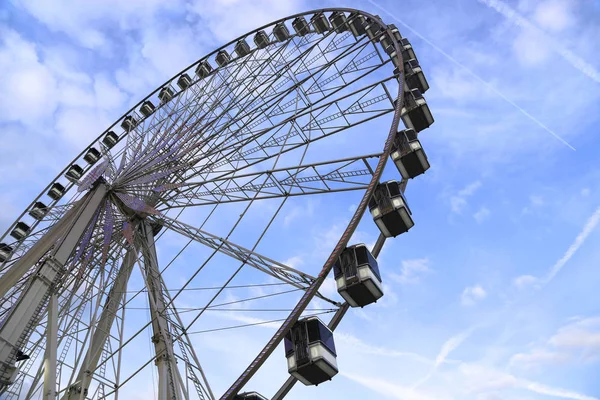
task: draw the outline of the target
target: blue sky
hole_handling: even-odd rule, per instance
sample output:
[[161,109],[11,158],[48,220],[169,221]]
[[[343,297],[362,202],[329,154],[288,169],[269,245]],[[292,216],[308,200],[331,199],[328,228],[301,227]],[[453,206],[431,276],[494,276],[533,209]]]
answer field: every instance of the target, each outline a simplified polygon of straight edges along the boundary
[[[597,370],[600,362],[600,307],[598,303],[600,244],[600,139],[597,134],[600,104],[600,5],[593,0],[434,0],[320,1],[232,0],[116,1],[17,0],[0,4],[0,177],[0,227],[7,227],[22,209],[76,154],[133,104],[181,69],[226,42],[258,26],[293,13],[325,6],[348,6],[379,14],[386,22],[395,24],[414,46],[432,88],[425,95],[437,122],[420,136],[433,167],[409,185],[407,195],[416,224],[410,232],[388,242],[379,260],[386,291],[385,299],[373,306],[348,313],[336,334],[340,373],[333,381],[313,389],[297,385],[288,398],[362,398],[484,400],[567,399],[588,400],[600,398]],[[302,269],[316,272],[342,230],[359,198],[355,195],[290,200],[275,231],[260,248],[262,252]],[[209,376],[220,394],[275,330],[269,325],[217,335],[201,334],[193,339],[208,361]],[[284,354],[278,350],[254,381],[252,388],[271,395],[286,377]],[[373,243],[377,232],[368,218],[363,221],[354,240]],[[237,317],[210,317],[215,326],[225,326],[248,317],[237,313]],[[200,246],[178,262],[182,271],[204,252]],[[182,242],[171,234],[159,248],[161,255]],[[369,141],[364,131],[358,131],[346,140]],[[129,394],[134,399],[153,393],[150,387]],[[384,176],[393,180],[398,172],[390,165]],[[245,230],[260,222],[259,210]],[[180,305],[195,303],[197,298],[182,298]],[[217,282],[222,269],[205,279]],[[330,280],[323,289],[334,295]],[[244,279],[251,280],[258,275],[248,272]],[[218,265],[230,266],[224,257]]]

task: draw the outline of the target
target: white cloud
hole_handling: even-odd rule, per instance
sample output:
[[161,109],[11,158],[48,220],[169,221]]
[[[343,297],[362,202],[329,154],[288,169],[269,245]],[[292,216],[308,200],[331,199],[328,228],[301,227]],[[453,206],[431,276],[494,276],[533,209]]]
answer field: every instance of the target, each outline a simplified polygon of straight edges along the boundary
[[478,302],[482,300],[487,296],[487,292],[479,285],[474,286],[465,288],[461,295],[461,304],[464,306],[473,306]]
[[528,288],[537,283],[539,279],[531,275],[521,275],[513,280],[513,285],[517,287],[519,289],[523,289]]
[[[220,0],[209,2],[201,0],[196,0],[187,5],[189,10],[207,19],[209,29],[211,30],[220,42],[226,43],[236,37],[277,19],[302,11],[302,2],[297,0],[284,1],[272,0],[257,0],[250,2],[239,0]],[[241,14],[245,18],[238,18]]]
[[489,209],[483,206],[477,211],[477,212],[473,214],[473,218],[475,219],[477,223],[481,223],[488,219],[491,213]]
[[0,85],[3,89],[5,94],[0,97],[0,119],[7,121],[18,121],[27,124],[32,124],[42,119],[49,118],[54,112],[57,106],[57,82],[51,70],[41,63],[36,46],[25,40],[14,31],[0,28]]
[[469,184],[462,189],[458,191],[458,193],[450,197],[450,204],[451,208],[454,213],[461,214],[464,209],[467,205],[467,199],[470,197],[481,187],[482,183],[480,181],[476,181]]
[[572,10],[574,2],[559,0],[549,0],[547,1],[543,1],[538,4],[533,16],[538,25],[545,29],[557,32],[560,32],[574,25],[575,21]]
[[[542,52],[553,50],[568,63],[585,75],[596,82],[600,83],[600,72],[596,70],[593,66],[574,53],[562,44],[558,44],[556,38],[551,38],[533,24],[502,1],[498,0],[477,0],[495,10],[514,24],[522,28],[524,32],[516,38],[515,43],[526,43],[524,48],[517,47],[517,57],[526,62],[534,61],[539,62],[545,61],[548,57],[542,56]],[[558,17],[557,15],[561,13],[566,14],[568,9],[563,6],[568,2],[547,1],[545,4],[539,7],[536,13],[536,19],[546,27],[550,24],[558,22],[556,28],[564,29],[569,23],[567,17]],[[528,41],[533,41],[533,43],[528,43]]]
[[549,343],[554,346],[564,348],[577,348],[600,353],[600,317],[589,318],[578,320],[559,329],[557,333],[549,340]]
[[509,364],[514,367],[527,370],[537,370],[550,364],[562,364],[570,360],[569,355],[563,352],[550,351],[545,349],[535,349],[527,353],[518,353],[511,357]]
[[401,271],[400,275],[394,274],[390,275],[392,279],[401,284],[414,284],[420,282],[421,278],[425,275],[431,272],[429,265],[429,259],[425,258],[421,258],[422,259],[402,260]]

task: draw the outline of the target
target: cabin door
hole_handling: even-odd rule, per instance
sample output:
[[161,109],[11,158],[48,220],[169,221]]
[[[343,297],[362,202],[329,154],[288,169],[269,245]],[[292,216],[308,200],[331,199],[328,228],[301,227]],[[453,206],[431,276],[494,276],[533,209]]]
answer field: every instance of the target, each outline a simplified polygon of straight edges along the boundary
[[300,324],[293,328],[292,336],[292,340],[293,340],[297,366],[301,366],[310,363],[308,344],[308,334],[306,324]]

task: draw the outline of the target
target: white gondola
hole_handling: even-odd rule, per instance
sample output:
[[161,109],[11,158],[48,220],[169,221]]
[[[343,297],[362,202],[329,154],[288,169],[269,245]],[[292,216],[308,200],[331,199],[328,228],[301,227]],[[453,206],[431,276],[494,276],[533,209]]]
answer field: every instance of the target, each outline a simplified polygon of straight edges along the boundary
[[61,184],[57,182],[52,185],[52,186],[48,192],[49,193],[47,193],[50,198],[54,200],[59,200],[63,195],[65,191],[65,187]]
[[250,46],[248,44],[245,39],[239,39],[234,48],[234,50],[238,57],[243,57],[249,54],[251,50]]
[[354,12],[350,14],[348,21],[349,29],[356,38],[365,34],[365,17],[360,14]]
[[47,206],[44,203],[40,202],[35,202],[34,205],[30,211],[29,210],[29,215],[38,221],[43,219],[47,214],[48,210]]
[[331,28],[330,24],[328,20],[322,12],[321,12],[314,14],[311,19],[311,23],[317,33],[322,34],[331,30]]
[[115,146],[118,141],[119,137],[118,136],[115,132],[111,131],[109,131],[102,140],[103,145],[108,149],[110,149]]
[[141,105],[140,111],[146,118],[150,116],[155,110],[155,106],[154,105],[151,101],[147,100]]
[[132,116],[130,115],[125,117],[121,124],[121,127],[127,132],[128,132],[133,129],[137,126],[137,120]]
[[93,147],[91,147],[88,151],[84,157],[84,159],[88,164],[92,165],[96,163],[100,158],[101,155],[99,151]]
[[391,158],[395,164],[404,180],[411,179],[422,174],[430,168],[428,160],[415,131],[412,129],[407,129],[397,133],[392,146]]
[[25,238],[29,234],[30,230],[30,226],[23,222],[18,222],[15,226],[10,235],[17,240],[21,240]]
[[417,59],[416,55],[412,46],[407,38],[402,38],[401,40],[402,56],[404,60]]
[[348,30],[347,20],[346,16],[343,12],[339,11],[335,11],[330,15],[329,19],[336,33],[341,33]]
[[0,263],[5,262],[10,256],[12,252],[12,247],[4,243],[0,243]]
[[72,182],[76,182],[80,180],[83,175],[84,171],[79,165],[75,164],[73,164],[68,170],[65,175],[65,176],[68,180]]
[[192,82],[191,78],[190,77],[187,73],[183,73],[178,79],[177,81],[177,85],[179,86],[181,90],[184,90],[191,86]]
[[[412,59],[410,60],[404,60],[404,74],[405,80],[407,84],[410,89],[419,89],[420,93],[423,94],[429,89],[429,85],[424,73],[423,72],[421,67],[417,59]],[[399,69],[397,68],[393,73],[399,76]]]
[[303,16],[299,16],[294,19],[292,23],[292,27],[293,27],[297,35],[302,36],[307,35],[310,31],[310,27],[308,23],[304,17]]
[[290,33],[287,27],[284,22],[279,22],[281,23],[276,24],[274,28],[273,29],[273,33],[276,39],[280,42],[282,42],[286,40],[290,37]]
[[268,36],[265,32],[264,30],[260,30],[255,34],[254,38],[254,42],[256,46],[260,49],[262,49],[266,48],[269,44],[269,40]]
[[400,33],[398,28],[394,25],[396,24],[389,24],[388,27],[390,29],[393,36],[398,42],[400,42],[402,41],[402,37]]
[[414,226],[414,222],[411,216],[411,212],[397,181],[389,181],[378,185],[369,203],[369,209],[376,224],[385,237],[395,237],[409,230]]
[[210,74],[213,69],[209,62],[205,60],[198,64],[195,71],[196,75],[201,79],[206,77]]
[[288,332],[284,338],[284,344],[288,367],[288,372],[294,377],[306,385],[317,385],[331,379],[338,373],[337,362],[337,356],[333,337],[333,333],[318,317],[309,317],[299,320]]
[[362,307],[375,302],[383,296],[382,282],[377,262],[364,244],[358,244],[346,248],[342,253],[334,265],[334,277],[336,282],[337,290],[350,306],[355,307]]
[[263,396],[256,392],[248,392],[244,393],[238,394],[234,397],[234,400],[267,400],[267,398]]
[[413,128],[417,133],[431,126],[435,122],[425,99],[418,89],[413,89],[409,91],[405,91],[404,102],[401,112],[401,117],[407,128]]
[[164,86],[160,91],[158,95],[159,100],[163,103],[163,104],[168,102],[174,97],[174,93],[173,89],[169,86]]
[[380,23],[373,20],[369,18],[366,22],[365,31],[370,40],[378,40],[382,34],[381,27]]
[[217,62],[218,67],[223,67],[228,64],[231,59],[230,55],[229,54],[226,50],[220,50],[217,54],[215,58],[216,63]]

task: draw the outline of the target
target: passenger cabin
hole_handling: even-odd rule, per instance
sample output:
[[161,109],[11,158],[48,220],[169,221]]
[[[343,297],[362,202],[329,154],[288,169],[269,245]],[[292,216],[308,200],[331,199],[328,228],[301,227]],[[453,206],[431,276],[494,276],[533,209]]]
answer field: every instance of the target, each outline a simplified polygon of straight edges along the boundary
[[343,33],[343,32],[348,30],[347,20],[346,15],[342,12],[338,11],[334,11],[330,16],[329,19],[333,28],[336,32],[337,33]]
[[401,112],[401,117],[408,128],[413,128],[417,133],[429,127],[435,122],[425,99],[417,88],[412,90],[404,92],[404,103]]
[[381,31],[381,27],[380,23],[372,20],[368,20],[366,23],[365,31],[370,40],[378,40],[382,33]]
[[92,165],[96,163],[100,158],[101,155],[99,151],[93,147],[91,147],[88,151],[84,157],[84,159],[88,164]]
[[6,261],[10,256],[13,250],[12,247],[4,243],[0,243],[0,263],[2,263]]
[[317,317],[308,317],[297,321],[284,337],[284,344],[288,367],[288,372],[294,377],[306,385],[317,385],[329,380],[338,373],[336,357],[337,358],[333,336],[333,332]]
[[196,75],[201,79],[205,78],[206,77],[210,74],[213,69],[209,62],[205,60],[198,64],[195,71]]
[[400,42],[402,51],[402,56],[404,60],[406,60],[417,59],[417,58],[412,46],[407,38],[402,38]]
[[321,12],[314,14],[311,19],[311,23],[317,33],[322,34],[331,30],[331,28],[330,24],[328,20],[322,12]]
[[287,27],[284,22],[279,22],[281,23],[276,24],[274,28],[273,29],[273,33],[276,39],[280,42],[282,42],[286,40],[290,37],[290,33]]
[[303,16],[299,16],[294,19],[292,23],[292,27],[293,27],[297,35],[302,36],[307,35],[310,31],[310,27],[308,23],[304,17]]
[[29,212],[29,215],[38,221],[43,219],[47,214],[48,210],[47,206],[43,203],[41,202],[36,202],[32,208]]
[[177,85],[179,86],[181,90],[184,90],[191,86],[192,82],[191,78],[190,77],[187,73],[183,73],[178,79],[177,81]]
[[160,91],[158,95],[159,100],[163,103],[163,104],[168,102],[174,97],[174,93],[173,89],[169,86],[164,86]]
[[256,46],[260,49],[262,49],[266,48],[269,44],[269,40],[268,36],[265,32],[264,30],[260,30],[255,34],[254,38],[254,42]]
[[248,392],[244,393],[238,394],[234,397],[234,400],[267,400],[267,398],[261,395],[256,392]]
[[217,54],[215,58],[215,62],[216,61],[218,66],[220,67],[224,67],[226,65],[230,62],[231,58],[229,54],[226,50],[220,50]]
[[[407,84],[410,89],[419,89],[420,93],[425,93],[429,89],[429,85],[423,72],[419,64],[418,60],[414,59],[409,60],[404,60],[404,77]],[[397,76],[399,73],[399,67],[394,72]]]
[[382,282],[377,262],[370,252],[364,244],[358,244],[346,248],[341,254],[334,266],[334,276],[338,292],[346,301],[351,307],[362,307],[375,302],[383,296]]
[[155,111],[155,107],[153,103],[149,100],[146,100],[142,105],[140,109],[140,111],[146,118],[150,116]]
[[83,175],[84,171],[79,165],[75,164],[73,164],[68,170],[65,175],[65,176],[68,180],[72,182],[76,182],[80,180]]
[[58,200],[63,196],[65,191],[65,187],[61,184],[57,182],[55,182],[47,193],[50,198],[54,200]]
[[137,126],[137,120],[132,116],[130,115],[125,117],[121,124],[121,127],[127,132],[128,132],[133,129]]
[[369,203],[369,208],[375,222],[382,234],[386,237],[395,237],[407,231],[414,226],[414,222],[411,216],[411,212],[397,181],[389,181],[384,183],[379,184],[374,194]]
[[350,16],[348,20],[349,28],[352,33],[356,38],[365,34],[365,18],[360,14],[353,12]]
[[391,157],[403,179],[408,180],[422,174],[431,167],[415,131],[412,129],[406,129],[397,133],[393,143]]
[[391,29],[392,36],[400,43],[402,41],[402,37],[398,29],[395,25],[396,24],[390,24],[389,23],[388,28]]
[[115,132],[111,131],[109,131],[102,140],[103,145],[108,149],[110,149],[115,146],[118,141],[119,137],[118,136]]
[[234,50],[238,57],[243,57],[247,55],[251,52],[251,49],[245,39],[240,39],[236,44],[234,48]]
[[18,222],[15,226],[15,227],[10,234],[11,236],[17,240],[21,240],[25,238],[29,234],[30,230],[30,226],[23,222]]

